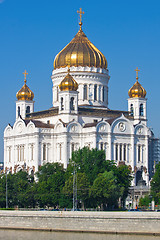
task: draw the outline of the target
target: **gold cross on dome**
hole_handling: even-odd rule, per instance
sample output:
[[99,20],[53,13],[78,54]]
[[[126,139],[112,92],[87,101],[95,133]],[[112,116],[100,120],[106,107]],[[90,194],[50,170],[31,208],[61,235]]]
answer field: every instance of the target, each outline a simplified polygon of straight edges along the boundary
[[26,77],[28,74],[26,71],[26,69],[24,73],[23,72],[24,76],[24,81],[26,84]]
[[140,70],[139,71],[138,67],[135,69],[136,73],[136,78],[138,82],[138,73]]
[[80,23],[78,24],[82,24],[82,14],[84,14],[84,10],[83,12],[81,7],[80,10],[77,11],[77,12],[80,16]]

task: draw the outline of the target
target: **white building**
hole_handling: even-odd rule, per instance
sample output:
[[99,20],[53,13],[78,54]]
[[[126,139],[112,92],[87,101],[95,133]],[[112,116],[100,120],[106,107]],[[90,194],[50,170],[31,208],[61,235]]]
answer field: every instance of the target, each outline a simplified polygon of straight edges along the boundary
[[25,74],[25,84],[17,94],[16,111],[16,120],[13,126],[9,125],[5,128],[4,135],[4,169],[10,169],[11,172],[15,172],[21,169],[27,169],[29,173],[37,171],[39,166],[49,162],[60,162],[66,168],[73,150],[86,146],[105,150],[107,160],[113,160],[118,164],[125,164],[130,166],[130,169],[136,174],[132,185],[136,185],[141,175],[148,185],[150,176],[149,173],[152,160],[149,157],[149,142],[152,138],[151,132],[147,126],[147,114],[146,109],[147,99],[145,98],[146,92],[138,80],[138,69],[136,69],[137,73],[136,82],[129,91],[128,107],[128,111],[120,111],[110,110],[108,106],[108,82],[110,78],[106,58],[88,39],[82,30],[82,23],[80,20],[80,29],[76,35],[72,40],[55,58],[54,63],[54,67],[51,78],[53,83],[53,107],[47,110],[38,112],[34,112],[34,94],[26,84],[26,71]]

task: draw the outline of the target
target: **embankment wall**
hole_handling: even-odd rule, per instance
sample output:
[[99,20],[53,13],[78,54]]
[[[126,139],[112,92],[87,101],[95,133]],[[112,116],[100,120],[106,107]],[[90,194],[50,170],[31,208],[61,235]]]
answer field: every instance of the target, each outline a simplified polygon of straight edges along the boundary
[[56,211],[58,212],[50,211],[0,211],[0,229],[34,230],[51,231],[60,231],[83,232],[107,233],[122,234],[143,234],[160,235],[160,212],[78,212]]

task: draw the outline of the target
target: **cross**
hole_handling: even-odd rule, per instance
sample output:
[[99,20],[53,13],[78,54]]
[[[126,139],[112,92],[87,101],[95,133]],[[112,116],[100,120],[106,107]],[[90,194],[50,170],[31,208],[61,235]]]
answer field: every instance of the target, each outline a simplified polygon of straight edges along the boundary
[[84,14],[84,10],[83,12],[81,7],[80,10],[76,12],[79,13],[80,17],[80,21],[79,25],[82,25],[82,14]]
[[23,72],[24,76],[24,81],[26,84],[26,77],[28,74],[26,71],[26,69],[24,73]]
[[136,73],[136,78],[138,82],[138,73],[140,70],[139,71],[138,67],[135,69]]

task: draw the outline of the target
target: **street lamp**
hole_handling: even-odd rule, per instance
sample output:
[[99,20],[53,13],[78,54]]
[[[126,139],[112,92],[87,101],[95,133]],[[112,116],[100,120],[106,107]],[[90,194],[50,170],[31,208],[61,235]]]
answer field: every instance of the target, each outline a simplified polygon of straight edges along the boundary
[[6,210],[8,207],[8,188],[7,179],[8,169],[6,169]]
[[6,210],[8,207],[8,195],[7,182],[7,170],[6,172]]
[[73,211],[76,211],[77,209],[77,172],[75,166],[75,162],[74,164],[73,179]]

